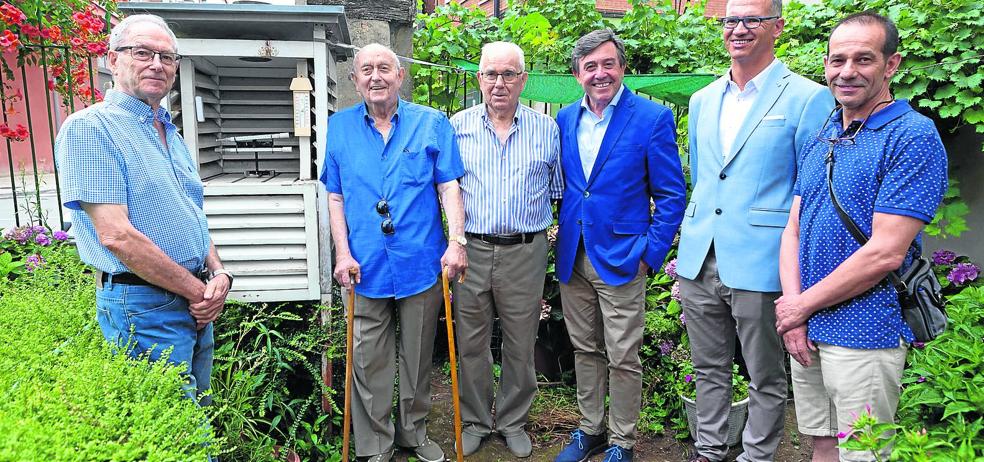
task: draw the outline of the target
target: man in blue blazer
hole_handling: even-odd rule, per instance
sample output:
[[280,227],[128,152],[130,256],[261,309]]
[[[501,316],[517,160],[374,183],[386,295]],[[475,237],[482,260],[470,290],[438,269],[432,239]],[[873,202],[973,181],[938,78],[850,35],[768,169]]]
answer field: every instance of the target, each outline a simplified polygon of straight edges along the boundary
[[780,237],[788,218],[796,172],[796,161],[803,143],[817,132],[834,103],[827,89],[792,72],[774,56],[774,45],[783,28],[780,0],[730,0],[722,23],[724,43],[732,59],[728,73],[692,97],[689,109],[690,164],[693,192],[683,220],[677,265],[684,311],[696,374],[698,426],[695,461],[723,461],[728,449],[726,441],[736,335],[751,379],[749,413],[742,440],[744,450],[738,461],[772,461],[781,436],[787,387],[781,340],[776,332],[774,300],[781,294],[778,265]]
[[[675,125],[670,109],[635,95],[621,84],[626,63],[623,43],[609,30],[596,30],[579,39],[572,54],[572,72],[586,92],[583,101],[560,110],[557,119],[561,134],[561,161],[566,183],[560,212],[556,259],[556,274],[561,283],[561,294],[566,324],[574,348],[578,403],[583,417],[568,446],[558,456],[556,462],[578,462],[607,447],[606,461],[631,461],[641,403],[642,370],[638,351],[643,337],[646,273],[649,268],[660,269],[682,218],[685,201],[685,189],[675,137]],[[608,436],[604,420],[606,391],[610,398]]]

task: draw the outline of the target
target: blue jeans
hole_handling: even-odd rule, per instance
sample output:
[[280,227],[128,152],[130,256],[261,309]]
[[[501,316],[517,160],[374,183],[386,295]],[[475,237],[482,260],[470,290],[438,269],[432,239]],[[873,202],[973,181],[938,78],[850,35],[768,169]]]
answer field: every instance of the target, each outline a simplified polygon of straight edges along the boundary
[[97,319],[106,340],[116,345],[128,346],[128,353],[135,358],[146,353],[150,361],[157,361],[166,350],[173,347],[167,359],[169,363],[188,366],[183,374],[188,380],[185,390],[189,398],[199,397],[198,404],[209,405],[212,397],[201,395],[209,389],[214,347],[213,338],[213,327],[211,323],[200,330],[196,330],[196,321],[189,312],[187,299],[157,287],[114,283],[110,281],[96,289],[97,301]]

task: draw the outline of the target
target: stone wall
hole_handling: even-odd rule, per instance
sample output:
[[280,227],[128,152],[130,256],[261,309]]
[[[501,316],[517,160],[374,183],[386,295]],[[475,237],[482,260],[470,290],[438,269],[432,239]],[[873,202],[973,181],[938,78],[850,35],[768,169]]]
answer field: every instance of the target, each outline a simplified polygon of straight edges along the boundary
[[[388,46],[400,56],[412,57],[413,22],[416,14],[416,2],[412,0],[308,0],[308,5],[344,5],[352,45],[359,47],[375,42]],[[351,106],[361,101],[361,97],[356,93],[354,85],[349,76],[352,71],[353,62],[351,58],[338,64],[338,105],[339,109]],[[411,99],[413,87],[409,72],[400,93],[404,99]]]

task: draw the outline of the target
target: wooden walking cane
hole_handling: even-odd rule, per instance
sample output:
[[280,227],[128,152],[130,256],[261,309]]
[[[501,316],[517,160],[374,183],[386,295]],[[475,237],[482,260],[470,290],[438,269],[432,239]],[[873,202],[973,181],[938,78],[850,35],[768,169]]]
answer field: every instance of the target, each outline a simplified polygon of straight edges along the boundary
[[446,319],[446,323],[450,363],[450,369],[454,416],[455,442],[456,445],[455,450],[457,462],[463,462],[462,435],[462,427],[459,394],[456,355],[452,314],[452,308],[449,289],[448,270],[446,266],[442,272],[442,280]]
[[353,330],[355,295],[354,285],[348,291],[348,298],[346,336],[346,354],[344,404],[342,462],[348,462],[350,434],[351,406],[352,355],[353,343]]

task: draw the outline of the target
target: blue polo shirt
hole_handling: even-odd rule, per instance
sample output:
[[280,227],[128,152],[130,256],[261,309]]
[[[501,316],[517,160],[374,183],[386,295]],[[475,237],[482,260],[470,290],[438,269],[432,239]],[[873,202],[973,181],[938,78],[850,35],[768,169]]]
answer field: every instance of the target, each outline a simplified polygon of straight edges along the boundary
[[[941,139],[932,121],[913,110],[906,100],[898,100],[872,115],[852,143],[842,142],[835,147],[834,189],[843,208],[865,234],[870,237],[874,212],[914,217],[929,224],[947,188],[947,158]],[[803,290],[814,286],[861,247],[849,233],[837,215],[829,196],[825,160],[830,145],[813,137],[806,143],[802,152],[794,194],[801,196],[799,259]],[[898,346],[900,337],[911,343],[914,335],[903,320],[895,289],[886,279],[873,288],[854,298],[815,313],[808,321],[808,336],[812,341],[859,349],[893,348]],[[842,133],[842,112],[837,111],[820,134],[822,138],[834,138]],[[906,269],[921,251],[921,239],[917,237],[915,246],[911,246],[901,268]]]
[[[372,298],[402,298],[418,294],[434,285],[440,272],[440,259],[447,247],[441,214],[438,208],[437,185],[463,177],[464,170],[452,127],[444,113],[400,99],[387,142],[383,140],[364,104],[359,104],[332,115],[329,120],[327,135],[327,153],[320,178],[329,192],[342,194],[350,249],[361,270],[361,282],[354,288],[359,295]],[[382,198],[387,201],[395,232],[389,236],[382,233],[381,223],[385,218],[377,212],[376,205]]]
[[[84,262],[104,272],[117,273],[130,271],[117,257],[101,244],[91,220],[81,207],[81,203],[126,205],[132,226],[147,237],[177,264],[193,272],[202,268],[211,245],[203,203],[203,186],[196,166],[169,113],[161,107],[154,112],[149,105],[126,93],[109,90],[104,101],[68,116],[55,141],[55,158],[59,170],[63,204],[71,210],[80,256]],[[161,121],[165,129],[167,145],[163,144],[154,125],[154,119]]]

